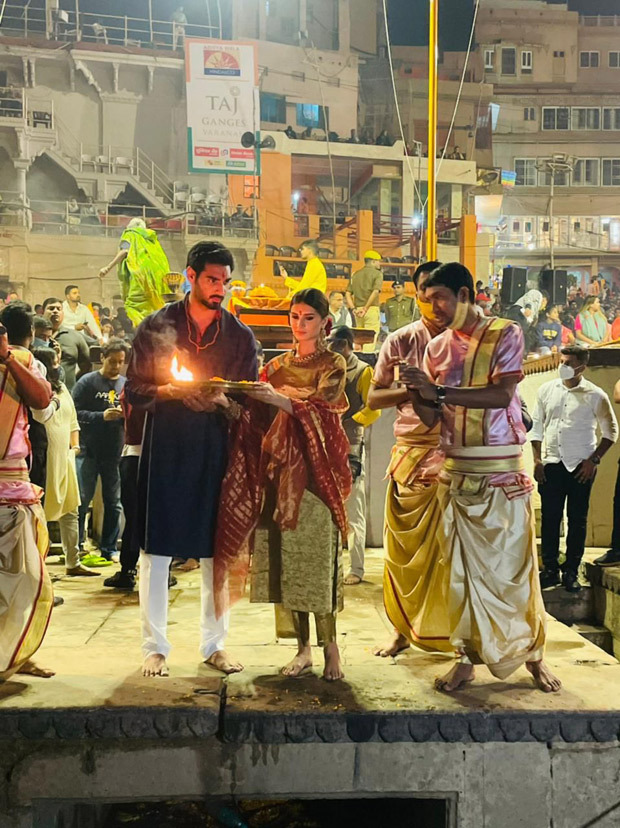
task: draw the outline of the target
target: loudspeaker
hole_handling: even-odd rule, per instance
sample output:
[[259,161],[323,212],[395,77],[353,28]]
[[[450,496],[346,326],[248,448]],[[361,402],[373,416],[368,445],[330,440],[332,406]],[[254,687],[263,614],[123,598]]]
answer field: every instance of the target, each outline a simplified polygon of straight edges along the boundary
[[503,269],[503,276],[500,296],[502,305],[506,307],[515,304],[518,299],[524,295],[526,291],[527,275],[527,269],[520,267],[507,267]]
[[556,270],[545,270],[541,272],[539,281],[540,289],[546,291],[549,295],[549,304],[566,305],[567,301],[567,270],[554,269]]

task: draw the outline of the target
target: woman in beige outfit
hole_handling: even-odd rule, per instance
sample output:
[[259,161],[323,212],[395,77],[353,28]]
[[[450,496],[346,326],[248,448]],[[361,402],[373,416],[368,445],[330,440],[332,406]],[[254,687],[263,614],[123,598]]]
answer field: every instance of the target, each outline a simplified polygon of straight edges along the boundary
[[49,406],[42,410],[33,410],[33,418],[45,426],[48,442],[44,510],[47,521],[58,521],[68,576],[95,576],[99,574],[80,565],[79,552],[78,509],[80,498],[74,458],[79,451],[79,428],[75,407],[70,393],[59,377],[60,365],[56,352],[50,348],[37,348],[34,355],[45,366],[48,380],[54,392],[54,396]]

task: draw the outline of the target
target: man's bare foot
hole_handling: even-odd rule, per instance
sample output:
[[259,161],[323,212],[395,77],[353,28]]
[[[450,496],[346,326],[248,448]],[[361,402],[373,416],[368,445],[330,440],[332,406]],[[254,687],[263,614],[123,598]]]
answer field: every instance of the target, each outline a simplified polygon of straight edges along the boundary
[[209,665],[226,674],[231,674],[243,671],[244,667],[240,662],[235,661],[229,657],[226,651],[218,651],[205,660],[205,664]]
[[357,585],[362,583],[362,577],[358,576],[358,575],[353,573],[349,573],[344,579],[344,585]]
[[561,681],[555,676],[551,672],[543,660],[527,662],[525,666],[532,676],[537,687],[546,693],[559,691],[562,686]]
[[199,561],[190,557],[189,559],[175,567],[179,572],[188,572],[196,570],[200,567]]
[[323,678],[328,681],[336,681],[344,678],[344,673],[341,666],[340,656],[338,647],[336,643],[333,642],[324,647],[325,666],[323,674]]
[[23,674],[41,678],[49,678],[55,676],[55,671],[39,667],[31,660],[26,660],[16,672],[19,674]]
[[447,692],[453,692],[460,689],[466,684],[473,681],[475,677],[474,665],[459,662],[453,666],[451,670],[444,676],[435,680],[435,689]]
[[94,576],[99,577],[101,573],[93,571],[81,565],[70,568],[66,568],[66,575],[70,577],[80,577],[78,576],[92,577]]
[[169,670],[167,665],[165,656],[158,653],[149,655],[145,658],[142,669],[143,676],[150,677],[154,677],[158,676],[165,677],[169,676]]
[[312,667],[312,653],[310,645],[305,646],[300,646],[296,655],[292,660],[281,669],[281,675],[289,677],[299,677],[310,672]]
[[384,658],[389,657],[393,657],[410,648],[410,643],[405,636],[394,630],[394,635],[390,642],[385,646],[378,646],[373,649],[373,655]]

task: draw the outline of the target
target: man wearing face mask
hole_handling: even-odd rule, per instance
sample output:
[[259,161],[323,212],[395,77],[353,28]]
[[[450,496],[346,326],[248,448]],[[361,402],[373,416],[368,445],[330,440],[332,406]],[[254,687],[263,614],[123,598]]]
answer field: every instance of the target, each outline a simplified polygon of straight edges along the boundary
[[425,289],[432,272],[442,263],[430,261],[419,266],[413,276],[421,318],[390,334],[382,346],[367,404],[374,409],[397,408],[394,428],[395,444],[388,469],[388,487],[385,509],[385,560],[383,589],[385,609],[393,627],[393,635],[386,644],[375,648],[373,652],[380,657],[394,656],[412,644],[428,651],[453,653],[454,649],[449,640],[450,631],[445,594],[445,568],[441,564],[437,530],[440,518],[438,502],[438,476],[445,458],[439,447],[440,425],[428,430],[414,410],[411,393],[399,379],[405,365],[421,367],[427,345],[445,328],[434,315],[432,305],[426,301]]
[[[544,570],[539,576],[542,588],[560,584],[559,552],[560,530],[565,504],[567,505],[568,525],[565,562],[561,582],[568,592],[579,592],[578,570],[584,553],[590,493],[600,460],[618,438],[618,425],[609,398],[604,391],[583,377],[589,358],[589,351],[579,346],[572,346],[562,349],[559,377],[542,385],[538,392],[533,428],[530,434],[535,464],[534,476],[539,486],[542,511],[541,535]],[[601,435],[599,442],[596,438],[597,425]]]
[[504,680],[524,663],[539,689],[550,693],[560,689],[561,683],[542,661],[546,631],[546,616],[538,574],[535,531],[531,501],[533,483],[525,473],[521,448],[526,438],[517,386],[522,377],[523,335],[520,327],[510,320],[480,316],[475,307],[474,285],[471,273],[460,263],[450,263],[435,270],[426,284],[425,294],[439,323],[447,328],[429,343],[424,358],[424,371],[410,366],[401,372],[421,420],[430,428],[441,426],[441,445],[447,457],[440,475],[438,499],[441,515],[438,532],[443,564],[447,572],[447,595],[451,644],[459,656],[458,663],[436,683],[437,689],[453,692],[474,679],[474,664],[485,664],[495,677]]

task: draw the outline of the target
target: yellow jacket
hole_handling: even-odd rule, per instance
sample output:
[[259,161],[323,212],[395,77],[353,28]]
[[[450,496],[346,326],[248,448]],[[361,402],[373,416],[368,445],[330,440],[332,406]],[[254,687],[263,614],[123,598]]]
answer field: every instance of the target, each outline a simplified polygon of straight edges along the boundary
[[327,289],[327,278],[324,265],[318,257],[314,257],[307,261],[303,277],[299,281],[290,277],[285,277],[285,285],[290,291],[291,296],[300,291],[310,288],[314,288],[326,293]]

